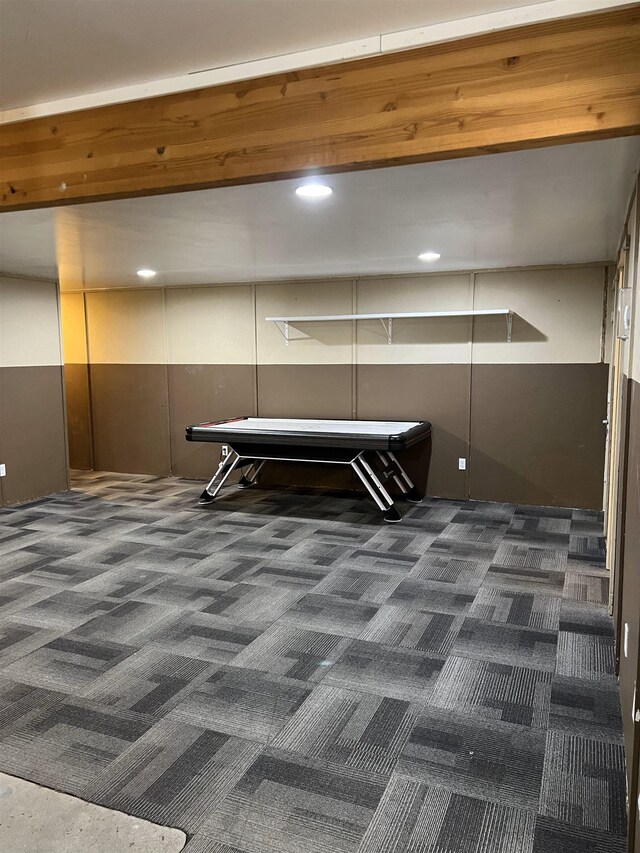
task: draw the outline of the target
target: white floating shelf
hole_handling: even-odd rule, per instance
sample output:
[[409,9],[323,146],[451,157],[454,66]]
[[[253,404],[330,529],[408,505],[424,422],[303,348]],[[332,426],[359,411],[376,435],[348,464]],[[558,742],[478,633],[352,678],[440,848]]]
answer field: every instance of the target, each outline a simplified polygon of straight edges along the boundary
[[[513,310],[506,308],[497,309],[488,309],[424,312],[393,312],[350,314],[318,315],[308,316],[279,316],[265,317],[265,321],[274,322],[283,335],[286,345],[290,344],[289,325],[294,324],[308,322],[339,321],[351,321],[379,319],[387,332],[388,344],[392,343],[393,319],[488,316],[505,316],[507,323],[507,342],[511,343],[512,333]],[[280,322],[285,328],[280,328]]]

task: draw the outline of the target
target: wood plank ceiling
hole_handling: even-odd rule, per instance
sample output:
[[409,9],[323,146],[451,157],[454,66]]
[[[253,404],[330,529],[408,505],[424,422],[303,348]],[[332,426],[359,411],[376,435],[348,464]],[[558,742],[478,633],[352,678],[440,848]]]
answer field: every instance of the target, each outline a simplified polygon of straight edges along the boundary
[[342,171],[451,158],[640,133],[640,4],[620,11],[542,23],[425,48],[337,65],[0,126],[0,210],[13,210],[254,182],[327,171]]

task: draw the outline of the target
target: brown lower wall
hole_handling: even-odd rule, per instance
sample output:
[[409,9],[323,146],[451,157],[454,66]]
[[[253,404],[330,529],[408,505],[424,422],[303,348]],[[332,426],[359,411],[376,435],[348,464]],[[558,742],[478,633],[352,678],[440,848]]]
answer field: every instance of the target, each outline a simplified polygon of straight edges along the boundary
[[31,367],[0,367],[0,462],[7,465],[7,475],[1,481],[1,494],[3,505],[19,503],[68,488],[62,370],[61,366],[35,366]]
[[606,405],[608,372],[605,364],[520,364],[476,365],[472,369],[470,490],[473,499],[596,509],[601,509],[603,485]]
[[[153,365],[94,365],[90,367],[95,464],[98,469],[208,479],[220,457],[218,446],[191,444],[184,441],[184,427],[190,423],[256,413],[262,416],[350,418],[387,419],[431,420],[433,428],[431,452],[425,447],[406,454],[406,464],[418,487],[427,494],[457,499],[466,498],[601,509],[603,479],[607,369],[602,364],[398,365]],[[349,472],[327,466],[314,469],[274,465],[264,471],[263,484],[298,484],[349,487],[356,485]],[[66,389],[68,397],[82,393],[82,382],[76,376]],[[459,471],[458,458],[468,458],[468,470]],[[70,410],[81,406],[82,400],[69,401]]]
[[210,479],[220,458],[220,444],[193,443],[185,441],[185,426],[208,421],[255,414],[255,365],[168,365],[169,393],[171,469],[174,476],[198,479]]
[[135,473],[144,473],[167,477],[171,472],[169,430],[167,365],[91,364],[90,370],[94,456],[96,470]]
[[427,420],[433,425],[430,458],[416,450],[408,453],[407,469],[422,493],[448,498],[463,499],[468,498],[468,471],[459,471],[458,459],[469,455],[469,422],[470,364],[438,364],[414,365],[357,365],[357,417],[367,419]]
[[[353,370],[351,364],[332,364],[328,365],[259,365],[257,369],[258,414],[265,417],[282,417],[351,419],[353,415]],[[281,484],[342,489],[358,488],[359,484],[351,472],[341,466],[321,465],[297,465],[292,463],[270,464],[261,471],[260,480],[262,486],[269,486]]]
[[625,508],[623,524],[621,579],[621,621],[623,638],[625,625],[628,625],[627,654],[624,654],[624,643],[619,651],[620,656],[619,675],[623,724],[630,800],[634,803],[637,796],[634,764],[640,751],[640,724],[632,721],[634,696],[640,672],[640,383],[630,379],[626,381],[629,410],[626,459],[627,465]]
[[64,369],[64,376],[66,392],[66,405],[68,440],[69,464],[72,469],[89,470],[93,468],[93,458],[90,415],[89,380],[89,369],[87,364],[65,364]]

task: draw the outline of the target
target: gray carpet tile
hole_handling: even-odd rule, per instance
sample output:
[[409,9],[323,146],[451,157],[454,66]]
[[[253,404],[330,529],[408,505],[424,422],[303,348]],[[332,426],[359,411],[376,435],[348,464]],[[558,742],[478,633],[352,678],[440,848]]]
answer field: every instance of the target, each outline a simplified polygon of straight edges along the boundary
[[448,657],[437,681],[431,701],[439,707],[455,710],[462,709],[471,716],[480,716],[515,723],[527,727],[546,728],[548,724],[552,678],[552,673],[527,667],[452,656]]
[[487,719],[479,719],[426,704],[405,746],[396,769],[399,774],[469,796],[536,811],[540,794],[545,751],[545,733],[518,725]]
[[442,583],[458,584],[469,587],[480,587],[490,565],[489,561],[465,559],[461,559],[427,551],[427,552],[411,572],[411,577],[422,580],[430,580]]
[[395,605],[382,605],[360,635],[360,639],[388,646],[397,646],[446,656],[450,651],[457,634],[463,623],[465,617],[448,614],[422,611]]
[[351,645],[351,640],[341,636],[313,631],[282,624],[274,624],[232,660],[235,666],[252,668],[294,678],[303,681],[319,682],[326,676],[329,670]]
[[487,622],[479,618],[467,617],[458,631],[451,650],[454,655],[545,670],[553,672],[556,666],[557,632],[494,622]]
[[625,788],[621,723],[600,514],[584,510],[431,499],[407,508],[400,525],[383,525],[369,502],[358,494],[229,488],[213,506],[198,507],[198,483],[150,476],[78,473],[72,491],[0,511],[0,769],[149,820],[179,826],[189,834],[188,853],[623,853],[625,829]]
[[605,741],[621,742],[622,734],[620,726],[620,703],[618,686],[615,679],[588,679],[562,676],[558,676],[553,679],[552,685],[549,724],[552,729],[589,738]]
[[302,850],[356,852],[385,791],[385,782],[372,779],[363,779],[359,773],[351,773],[345,768],[337,769],[323,761],[266,748],[222,801],[203,826],[203,835],[248,853],[297,853]]
[[282,616],[282,623],[329,633],[337,634],[354,638],[358,637],[377,613],[378,605],[345,599],[335,595],[317,594],[313,592],[306,595],[291,605]]
[[317,688],[291,720],[276,737],[272,745],[276,748],[315,758],[352,769],[359,769],[380,777],[389,777],[416,721],[418,708],[407,701],[363,693],[341,688],[334,688],[323,684]]
[[262,750],[261,744],[234,737],[228,734],[165,718],[137,738],[129,750],[121,753],[112,761],[107,772],[99,773],[84,785],[81,795],[99,804],[133,814],[160,824],[183,825],[192,833],[207,819],[214,804],[220,804]]
[[487,622],[494,622],[533,628],[543,630],[557,631],[559,626],[562,599],[552,596],[527,592],[521,592],[487,587],[479,590],[469,611],[469,615]]
[[624,831],[624,754],[622,744],[594,740],[563,732],[549,731],[547,735],[547,743],[540,801],[540,814],[583,827],[605,830],[618,835]]
[[397,647],[393,648],[361,640],[354,640],[326,674],[326,683],[412,701],[424,701],[432,694],[446,660],[442,657],[421,651]]
[[250,645],[262,635],[264,629],[222,616],[192,611],[179,611],[169,624],[153,626],[145,633],[139,637],[139,641],[166,651],[210,661],[225,662],[233,660],[244,649]]
[[467,613],[470,609],[477,593],[477,588],[472,588],[433,581],[416,580],[412,578],[403,580],[389,597],[388,602],[395,605],[408,606],[420,609],[457,615]]
[[564,592],[565,597],[576,600],[605,605],[608,603],[609,588],[609,580],[608,576],[597,574],[589,574],[572,571],[566,573]]
[[213,670],[209,667],[207,677],[180,702],[170,715],[170,719],[187,722],[263,743],[271,742],[282,727],[289,721],[312,692],[312,687],[303,685],[299,681],[282,676],[238,667],[216,665]]
[[453,853],[524,853],[532,849],[536,813],[481,799],[472,798],[449,790],[398,775],[393,777],[386,789],[384,796],[357,853]]

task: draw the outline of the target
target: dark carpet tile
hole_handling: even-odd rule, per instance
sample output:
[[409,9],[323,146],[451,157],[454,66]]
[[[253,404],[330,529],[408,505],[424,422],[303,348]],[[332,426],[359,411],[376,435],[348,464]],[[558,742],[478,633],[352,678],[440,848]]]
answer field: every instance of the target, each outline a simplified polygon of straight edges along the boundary
[[475,588],[481,585],[490,565],[489,561],[462,559],[434,553],[427,552],[411,572],[411,577],[420,580],[429,580],[441,583],[446,583]]
[[477,589],[466,587],[460,587],[450,584],[443,584],[438,582],[417,580],[412,578],[403,580],[389,597],[387,603],[395,605],[411,607],[415,609],[422,609],[456,615],[464,614],[468,612],[477,594]]
[[210,661],[229,662],[263,633],[261,628],[226,617],[191,611],[180,611],[169,624],[151,627],[144,635],[139,636],[138,641],[176,654],[199,658]]
[[604,606],[596,607],[587,602],[566,599],[561,602],[560,618],[558,627],[560,631],[566,632],[597,635],[605,637],[613,637],[614,633],[612,620]]
[[108,641],[113,638],[117,638],[119,642],[134,644],[152,628],[155,630],[172,622],[181,611],[179,607],[168,605],[159,605],[131,600],[119,602],[117,606],[104,615],[100,615],[85,622],[74,631],[74,635],[80,638],[85,638],[95,641]]
[[5,667],[12,662],[28,655],[32,652],[52,641],[64,631],[41,628],[21,620],[19,616],[13,617],[0,618],[0,667]]
[[539,593],[562,596],[565,579],[564,572],[517,566],[491,564],[485,577],[486,586],[497,588],[503,588],[515,591]]
[[403,751],[396,769],[399,774],[468,796],[536,811],[540,795],[545,749],[545,732],[495,720],[476,718],[430,706],[424,706],[421,714]]
[[77,628],[86,622],[98,616],[108,613],[119,606],[120,602],[116,599],[108,599],[78,592],[76,587],[72,590],[55,592],[48,597],[22,609],[20,613],[21,620],[28,624],[53,630],[68,631]]
[[231,583],[249,583],[263,586],[288,588],[307,591],[313,588],[330,573],[331,569],[312,564],[304,565],[277,558],[265,560],[256,557],[234,556],[216,554],[202,562],[190,575],[199,577],[212,578]]
[[306,595],[294,604],[281,616],[280,623],[355,638],[363,631],[378,612],[378,605],[345,599],[332,595],[321,595],[314,592]]
[[479,590],[469,611],[469,615],[482,620],[510,625],[526,627],[557,632],[559,625],[562,602],[558,597],[530,592],[520,592],[504,589],[498,589],[486,586]]
[[514,542],[503,540],[499,546],[492,562],[498,566],[508,566],[529,569],[539,569],[543,571],[562,571],[566,568],[567,560],[567,549],[550,547],[539,547],[513,543]]
[[548,731],[539,810],[541,815],[583,828],[624,836],[626,831],[626,786],[623,744],[590,739],[559,731]]
[[608,604],[609,588],[609,576],[580,573],[571,571],[566,573],[564,592],[565,598],[581,601],[586,601],[593,604],[599,604],[604,605]]
[[384,602],[398,585],[401,579],[395,574],[388,574],[348,569],[334,571],[317,585],[314,590],[314,594],[334,595],[340,598],[356,602],[380,604]]
[[614,677],[615,671],[615,644],[612,636],[582,632],[578,633],[561,631],[558,635],[558,649],[556,667],[556,675],[567,676],[589,680],[609,679]]
[[169,719],[212,729],[265,744],[271,742],[311,693],[311,687],[304,686],[298,681],[277,675],[229,666],[215,666],[213,670],[209,667],[207,677],[192,689],[170,714]]
[[3,673],[8,677],[27,684],[52,689],[71,694],[79,693],[84,690],[104,673],[137,651],[136,647],[102,640],[93,640],[71,633],[56,638],[5,667]]
[[203,836],[248,853],[297,853],[308,850],[317,850],[325,853],[356,853],[384,793],[386,783],[372,779],[364,779],[360,773],[351,773],[348,767],[338,768],[323,761],[274,750],[268,748],[253,763],[222,800],[201,829]]
[[195,832],[206,819],[213,807],[221,802],[260,753],[261,745],[212,730],[195,727],[184,722],[163,719],[141,736],[111,764],[86,782],[81,795],[92,801],[160,824],[181,826],[189,833]]
[[0,769],[138,817],[182,828],[191,835],[185,853],[619,853],[624,850],[624,776],[621,723],[600,512],[426,498],[418,505],[402,505],[402,523],[385,526],[363,495],[293,489],[239,491],[230,486],[213,506],[197,506],[201,484],[153,476],[82,472],[72,491],[0,511]]
[[358,853],[531,853],[535,820],[533,812],[470,797],[396,774],[391,779],[374,817],[369,826]]
[[417,709],[408,701],[332,687],[323,684],[317,688],[273,741],[272,747],[304,756],[321,759],[329,763],[349,768],[354,773],[359,770],[381,777],[389,777],[416,720]]
[[355,639],[341,656],[336,664],[328,670],[325,680],[326,684],[412,701],[426,701],[430,696],[444,665],[444,658],[423,652],[402,648],[393,648]]
[[[75,699],[50,699],[41,704],[42,696],[34,695],[22,700],[24,711],[21,718],[0,731],[0,769],[8,773],[20,776],[81,797],[85,787],[143,736],[151,723],[131,712],[116,712]],[[34,709],[32,703],[36,703],[40,706]]]
[[552,683],[549,728],[573,734],[621,743],[622,735],[622,725],[619,689],[614,678],[598,681],[562,676],[555,676]]
[[552,818],[538,815],[536,822],[533,849],[532,853],[626,853],[627,847],[625,839],[618,835],[614,835],[608,832],[589,828],[579,827]]
[[152,647],[146,647],[126,658],[91,683],[82,693],[85,698],[106,708],[130,711],[153,718],[160,718],[181,702],[202,683],[213,667],[208,661],[170,654]]
[[536,628],[522,627],[467,617],[458,632],[451,651],[453,655],[529,667],[554,672],[556,664],[557,633]]
[[360,635],[359,639],[390,646],[396,646],[446,656],[450,651],[457,634],[464,621],[464,617],[443,613],[431,613],[396,605],[382,605]]
[[306,630],[292,626],[276,624],[263,633],[250,645],[238,654],[233,661],[234,666],[245,667],[273,673],[304,681],[319,682],[326,676],[330,668],[340,657],[343,651],[349,647],[353,641],[341,636]]
[[430,702],[436,706],[453,710],[461,710],[470,715],[495,719],[535,728],[546,728],[548,723],[552,673],[520,666],[449,656],[437,681]]

